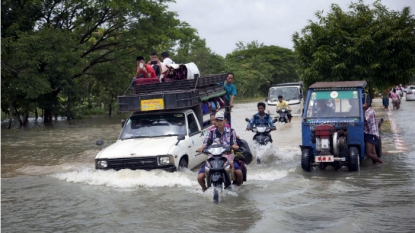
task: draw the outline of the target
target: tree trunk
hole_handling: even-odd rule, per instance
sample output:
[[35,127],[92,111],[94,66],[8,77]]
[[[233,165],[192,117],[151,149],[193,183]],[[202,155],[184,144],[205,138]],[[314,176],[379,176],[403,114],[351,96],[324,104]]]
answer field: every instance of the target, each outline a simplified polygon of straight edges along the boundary
[[73,117],[71,111],[71,106],[70,102],[71,102],[70,94],[68,94],[67,106],[66,113],[67,120],[69,120],[73,119]]
[[110,101],[108,115],[111,116],[112,114],[112,108],[113,104],[114,96],[115,95],[111,94],[111,100]]
[[44,114],[43,112],[44,119],[44,123],[52,123],[53,121],[53,117],[52,110],[50,108],[46,108],[45,110],[44,108]]
[[14,109],[13,102],[14,101],[9,101],[9,120],[8,127],[6,128],[11,129],[11,127],[13,119],[13,114],[12,110]]
[[23,114],[23,124],[25,127],[28,123],[29,111],[26,109]]
[[34,108],[35,119],[37,122],[38,118],[38,112],[37,103],[35,103],[35,110]]
[[14,107],[13,105],[15,113],[17,118],[18,118],[20,126],[24,125],[23,124],[22,119],[21,121],[20,115],[15,105]]

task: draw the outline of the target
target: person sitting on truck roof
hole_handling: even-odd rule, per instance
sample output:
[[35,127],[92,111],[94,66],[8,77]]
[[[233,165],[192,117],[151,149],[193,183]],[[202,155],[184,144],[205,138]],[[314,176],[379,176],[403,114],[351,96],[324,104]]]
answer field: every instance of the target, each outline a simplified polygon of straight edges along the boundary
[[160,78],[162,68],[162,64],[159,59],[158,56],[157,52],[154,51],[150,53],[150,60],[147,64],[153,67],[153,68],[155,72],[157,77]]
[[269,114],[265,113],[265,109],[266,107],[265,103],[261,102],[257,103],[258,113],[254,114],[247,126],[246,129],[247,130],[251,130],[251,129],[254,125],[259,126],[266,126],[271,128],[271,130],[276,130],[276,127],[272,121],[272,117]]
[[[223,111],[220,111],[215,114],[215,118],[216,126],[214,130],[209,130],[206,136],[202,146],[198,150],[200,153],[205,148],[213,144],[213,142],[222,144],[227,146],[231,146],[233,150],[238,150],[239,147],[236,141],[236,134],[234,130],[230,128],[225,127],[227,120]],[[226,154],[222,155],[228,159],[234,172],[234,176],[236,179],[236,183],[239,187],[242,184],[243,176],[240,165],[234,160],[234,154]],[[207,190],[205,180],[205,164],[202,165],[198,173],[197,179],[203,191]]]
[[163,63],[167,65],[175,64],[173,60],[169,57],[169,53],[167,52],[163,52],[162,51],[161,56],[163,60]]
[[278,101],[276,105],[276,111],[283,109],[287,109],[289,110],[287,114],[289,121],[290,123],[291,121],[292,116],[291,114],[291,110],[292,110],[289,105],[284,99],[283,101],[283,96],[281,95],[278,96]]
[[145,65],[144,57],[142,56],[138,56],[136,59],[137,64],[136,73],[136,79],[140,78],[140,75],[142,75],[142,78],[157,78],[156,74],[154,70],[150,65],[146,64]]

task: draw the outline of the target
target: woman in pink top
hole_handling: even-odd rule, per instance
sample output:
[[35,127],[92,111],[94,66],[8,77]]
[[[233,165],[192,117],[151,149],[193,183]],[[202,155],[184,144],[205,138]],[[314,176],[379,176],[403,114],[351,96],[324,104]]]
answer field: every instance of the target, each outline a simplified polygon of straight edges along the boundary
[[394,88],[390,94],[391,100],[392,98],[393,108],[394,110],[397,109],[401,108],[400,107],[400,97],[398,93],[396,93],[396,89]]

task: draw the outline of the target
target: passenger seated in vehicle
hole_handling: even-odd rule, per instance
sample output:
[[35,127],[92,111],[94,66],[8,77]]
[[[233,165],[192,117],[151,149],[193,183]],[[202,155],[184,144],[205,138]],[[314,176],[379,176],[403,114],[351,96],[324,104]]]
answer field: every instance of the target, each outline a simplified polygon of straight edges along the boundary
[[348,113],[347,112],[347,116],[359,116],[359,99],[357,98],[352,98],[348,99],[348,100],[350,107],[350,109]]
[[136,71],[136,79],[140,78],[140,74],[143,78],[157,78],[156,74],[154,70],[151,65],[145,64],[144,57],[142,56],[138,56],[136,59],[137,66]]
[[150,53],[150,61],[146,64],[152,66],[155,72],[157,77],[160,78],[162,67],[162,65],[159,59],[158,60],[158,56],[157,52],[154,51]]
[[321,100],[316,100],[314,105],[313,108],[313,116],[316,117],[329,117],[334,115],[334,110],[331,106],[327,105],[328,101],[327,99],[319,99]]

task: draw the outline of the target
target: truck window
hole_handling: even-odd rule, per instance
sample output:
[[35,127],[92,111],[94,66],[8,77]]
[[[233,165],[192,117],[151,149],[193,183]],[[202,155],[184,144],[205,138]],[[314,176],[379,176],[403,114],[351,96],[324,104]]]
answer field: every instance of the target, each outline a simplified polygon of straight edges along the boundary
[[269,90],[269,92],[268,99],[272,101],[277,101],[279,95],[282,95],[284,100],[288,101],[291,100],[295,100],[300,99],[300,88],[296,87],[292,87],[282,86],[280,87],[274,87]]
[[199,132],[198,126],[196,120],[194,116],[194,114],[189,114],[187,115],[188,127],[189,135],[192,135]]
[[157,114],[147,114],[131,116],[127,121],[120,136],[120,139],[140,138],[149,137],[158,137],[180,135],[186,134],[186,131],[184,114],[180,113],[161,113]]
[[328,117],[359,117],[361,109],[358,92],[355,90],[348,90],[344,91],[316,91],[311,93],[311,97],[308,104],[307,113],[306,117],[317,117],[321,118]]

